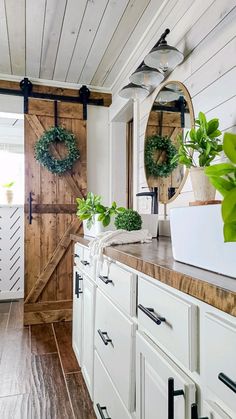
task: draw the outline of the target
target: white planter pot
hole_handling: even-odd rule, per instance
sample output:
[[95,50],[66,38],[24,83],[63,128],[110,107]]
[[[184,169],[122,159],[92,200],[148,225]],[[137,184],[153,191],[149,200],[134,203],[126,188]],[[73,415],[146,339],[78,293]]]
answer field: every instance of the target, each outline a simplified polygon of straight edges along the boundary
[[190,175],[194,194],[196,201],[210,201],[215,199],[215,197],[216,191],[214,187],[210,182],[207,176],[205,175],[203,167],[192,167],[190,170]]
[[142,229],[145,229],[149,231],[153,238],[157,237],[158,227],[158,214],[140,214],[142,218]]
[[236,250],[236,243],[224,243],[223,230],[223,223],[221,215],[221,205],[205,205],[180,208],[174,208],[170,210],[171,238],[174,259],[178,261],[236,278],[236,264],[235,260]]
[[6,190],[6,200],[8,205],[11,205],[13,202],[14,194],[12,190]]
[[94,237],[95,237],[99,234],[106,231],[113,231],[116,229],[114,223],[114,216],[111,220],[111,223],[106,227],[103,226],[102,222],[98,221],[98,216],[95,216],[95,222],[92,226],[90,230],[87,227],[87,222],[85,221],[83,221],[83,225],[84,233],[85,236]]

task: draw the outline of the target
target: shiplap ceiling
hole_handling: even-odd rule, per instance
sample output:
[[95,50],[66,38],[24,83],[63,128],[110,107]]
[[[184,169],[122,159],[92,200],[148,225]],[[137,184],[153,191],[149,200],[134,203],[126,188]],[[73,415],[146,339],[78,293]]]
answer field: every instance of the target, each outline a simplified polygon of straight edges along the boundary
[[26,76],[30,78],[72,83],[84,84],[111,89],[118,75],[140,40],[144,30],[165,0],[0,0],[0,71],[1,75]]

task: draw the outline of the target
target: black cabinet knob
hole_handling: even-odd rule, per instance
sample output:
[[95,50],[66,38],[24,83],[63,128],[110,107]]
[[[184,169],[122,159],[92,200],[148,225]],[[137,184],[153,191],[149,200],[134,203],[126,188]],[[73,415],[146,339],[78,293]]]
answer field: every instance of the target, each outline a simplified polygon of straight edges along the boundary
[[85,260],[81,260],[81,262],[84,266],[88,266],[91,264],[89,262]]
[[114,282],[107,277],[109,276],[105,276],[99,275],[99,279],[107,285],[108,284],[112,283]]
[[161,317],[156,314],[153,308],[144,307],[143,305],[139,304],[138,306],[138,310],[139,309],[145,314],[153,321],[158,325],[159,325],[163,324],[161,323],[166,321],[164,317]]
[[105,345],[108,345],[108,343],[112,343],[112,339],[110,339],[107,333],[108,332],[102,332],[99,328],[97,331],[100,337]]
[[174,387],[174,380],[171,376],[168,380],[168,419],[174,419],[174,398],[178,396],[184,396],[184,392],[181,388],[180,390],[175,390]]
[[204,417],[200,418],[198,416],[198,410],[197,403],[196,405],[195,403],[191,405],[191,419],[209,419],[208,417]]
[[101,418],[102,419],[111,419],[111,418],[107,416],[108,417],[105,417],[104,412],[108,413],[107,412],[107,410],[106,406],[101,406],[98,402],[96,405]]

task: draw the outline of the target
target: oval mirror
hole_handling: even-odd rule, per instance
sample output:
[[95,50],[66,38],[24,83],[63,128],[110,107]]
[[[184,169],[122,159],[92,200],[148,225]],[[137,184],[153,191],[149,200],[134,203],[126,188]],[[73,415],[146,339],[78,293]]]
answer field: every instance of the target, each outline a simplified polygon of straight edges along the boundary
[[173,156],[177,152],[180,135],[184,139],[187,133],[194,125],[194,113],[191,98],[189,93],[185,86],[180,82],[176,81],[169,81],[161,85],[157,91],[148,120],[145,135],[144,165],[148,187],[152,190],[158,188],[158,201],[164,204],[172,202],[182,190],[188,174],[188,170],[182,165],[172,164],[171,160]]

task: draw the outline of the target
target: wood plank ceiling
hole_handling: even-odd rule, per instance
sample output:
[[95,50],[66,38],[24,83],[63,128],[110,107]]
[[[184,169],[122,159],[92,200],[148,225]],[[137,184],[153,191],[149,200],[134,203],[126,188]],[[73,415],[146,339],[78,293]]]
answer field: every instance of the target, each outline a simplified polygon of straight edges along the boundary
[[61,82],[85,84],[110,89],[123,66],[142,36],[144,30],[150,22],[154,14],[165,0],[10,0],[0,0],[0,75],[26,76],[30,78],[56,81]]

